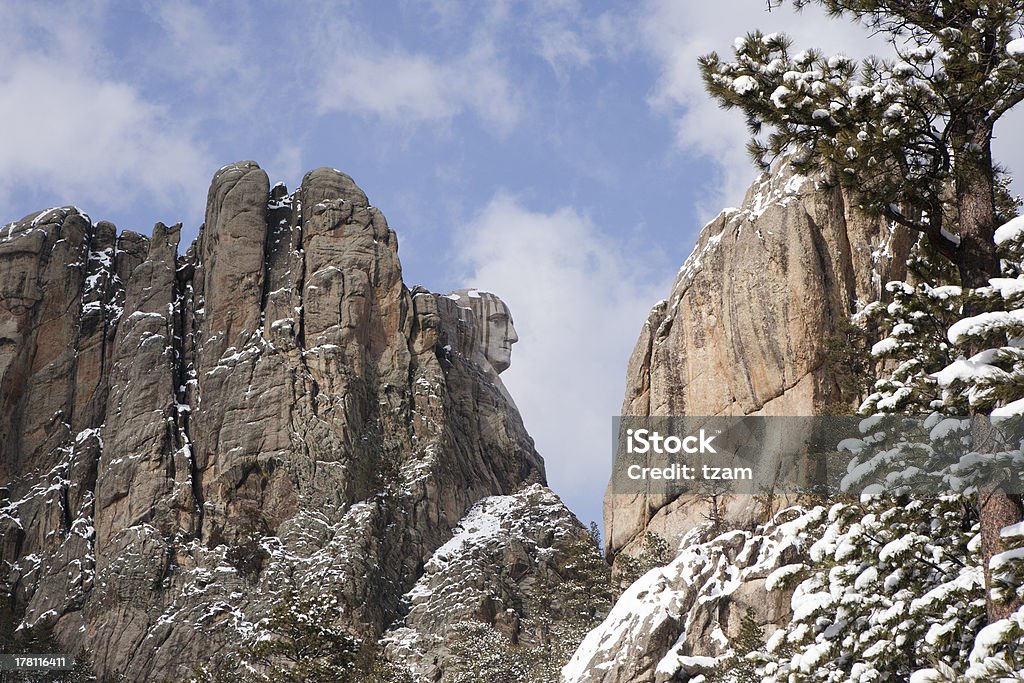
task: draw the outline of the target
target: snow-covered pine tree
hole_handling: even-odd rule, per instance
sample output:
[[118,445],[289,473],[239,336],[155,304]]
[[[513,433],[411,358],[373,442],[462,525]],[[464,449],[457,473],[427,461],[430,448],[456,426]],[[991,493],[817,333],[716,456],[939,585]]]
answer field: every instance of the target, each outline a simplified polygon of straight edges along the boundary
[[652,569],[669,564],[674,556],[670,549],[668,542],[658,534],[648,531],[644,537],[639,554],[635,556],[623,553],[616,558],[616,571],[614,577],[614,582],[617,587],[617,592],[621,593],[638,579]]
[[972,516],[958,495],[897,505],[882,497],[866,498],[860,503],[837,503],[806,529],[810,566],[795,573],[783,566],[765,581],[773,590],[785,585],[795,586],[792,602],[793,618],[786,627],[772,634],[756,659],[758,676],[748,680],[783,683],[903,682],[922,669],[946,668],[961,673],[965,670],[975,635],[986,619],[978,554],[969,552],[967,546],[977,542],[977,526],[963,523]]
[[954,361],[954,350],[946,337],[947,329],[957,320],[962,300],[962,287],[950,285],[949,268],[934,258],[926,240],[920,239],[912,251],[908,269],[909,281],[889,282],[885,287],[889,300],[870,303],[852,317],[853,322],[878,341],[871,346],[870,354],[877,367],[875,382],[859,409],[862,414],[897,413],[926,414],[936,408],[941,393],[933,373]]
[[[873,392],[860,408],[863,413],[938,411],[948,415],[991,414],[994,420],[1024,413],[1024,277],[1024,218],[1013,218],[995,232],[1004,277],[991,279],[985,288],[962,289],[958,286],[931,286],[926,282],[898,282],[887,285],[894,297],[890,305],[871,304],[858,317],[863,325],[871,320],[884,335],[873,349],[875,356],[887,362]],[[951,475],[979,497],[991,496],[991,482],[1002,478],[1010,490],[1020,492],[1020,451],[990,457],[984,467],[970,471],[930,470],[930,475],[940,479]],[[993,623],[1013,615],[1021,603],[1021,596],[1007,589],[1007,580],[994,580],[986,563],[986,583],[991,589],[990,596],[1000,598],[989,603]],[[945,437],[932,433],[931,444],[948,453],[953,449],[937,444],[943,438],[960,438],[953,421],[933,424]],[[983,551],[988,559],[1008,557],[1004,541],[997,544],[989,537]],[[1006,198],[1000,202],[1000,219],[1019,206]],[[881,452],[859,458],[865,463],[869,457],[885,458]],[[1003,570],[1016,562],[1003,562]],[[974,311],[973,315],[965,315],[966,308]]]
[[442,679],[443,683],[477,683],[481,681],[492,681],[496,683],[518,683],[522,681],[541,681],[548,683],[554,679],[538,670],[540,663],[534,649],[515,644],[506,636],[487,624],[474,621],[460,621],[451,626],[448,646],[451,657],[447,664],[446,672]]
[[998,417],[1024,413],[1024,277],[1020,276],[1024,258],[1024,216],[1011,220],[996,231],[995,240],[1002,254],[1002,267],[1008,277],[991,278],[985,286],[963,291],[964,311],[971,311],[966,315],[961,314],[948,328],[946,335],[950,343],[961,355],[936,373],[935,377],[942,390],[941,405],[949,409],[965,404],[971,409]]
[[[1020,37],[1024,8],[1023,0],[793,0],[797,7],[820,4],[832,15],[848,17],[889,38],[894,54],[891,58],[872,57],[859,62],[843,55],[826,57],[814,49],[791,54],[791,42],[785,35],[754,32],[734,42],[735,60],[725,62],[714,52],[699,59],[706,89],[726,108],[738,107],[745,113],[752,137],[749,147],[754,158],[763,164],[785,153],[795,153],[794,166],[801,171],[826,171],[857,193],[865,210],[875,212],[924,235],[932,247],[955,263],[963,288],[983,288],[1000,275],[994,235],[998,223],[996,193],[998,183],[991,145],[996,121],[1024,98],[1024,37]],[[994,488],[980,502],[983,548],[986,558],[1003,551],[998,531],[1022,519],[1021,508],[1013,498]],[[991,621],[1007,616],[1012,607],[988,603]],[[970,317],[980,310],[969,300],[964,311]]]
[[595,525],[590,536],[571,542],[558,575],[539,574],[539,583],[526,593],[517,641],[513,641],[492,625],[468,621],[459,622],[450,631],[448,646],[451,656],[442,683],[510,682],[557,683],[561,671],[588,632],[602,621],[612,606],[616,595],[609,566],[600,554],[600,535]]
[[362,649],[362,642],[352,635],[340,620],[342,614],[338,598],[330,593],[315,594],[301,593],[289,587],[280,594],[270,615],[258,622],[239,652],[199,668],[195,672],[189,683],[334,683],[340,680],[354,681],[361,680],[358,662]]
[[[1013,608],[1024,596],[1024,523],[1002,529],[1003,550],[985,561],[973,511],[964,506],[981,492],[988,473],[976,469],[958,470],[958,463],[911,469],[912,450],[927,454],[930,447],[949,454],[972,421],[942,415],[964,416],[971,409],[991,414],[994,420],[1024,413],[1024,367],[1020,353],[1024,337],[1024,218],[1013,218],[995,232],[1004,277],[991,279],[986,287],[968,289],[940,284],[949,280],[948,274],[914,266],[915,281],[888,283],[892,303],[870,305],[857,316],[858,322],[881,332],[882,340],[874,345],[875,357],[883,360],[875,390],[860,407],[865,414],[934,411],[915,440],[896,420],[868,420],[860,443],[846,448],[857,451],[858,466],[848,475],[858,487],[878,478],[873,461],[887,474],[885,458],[898,451],[906,474],[930,478],[941,488],[955,479],[970,496],[952,495],[929,501],[869,497],[859,505],[834,506],[827,525],[810,524],[806,533],[815,541],[809,566],[786,579],[799,581],[793,601],[795,618],[745,664],[758,663],[767,680],[909,680],[915,683],[1024,680],[1024,658],[1017,654],[1024,631],[1024,608]],[[1021,449],[1011,443],[1009,452],[987,458],[986,462],[1020,472]],[[988,595],[1008,614],[983,627]],[[976,314],[964,316],[964,302],[973,302]],[[843,636],[851,623],[857,638]],[[914,641],[913,651],[900,646]]]
[[261,629],[252,643],[247,646],[252,659],[264,668],[256,680],[262,683],[292,681],[310,683],[336,681],[340,676],[354,674],[356,670],[356,659],[362,644],[339,621],[341,614],[339,599],[331,594],[304,595],[295,591],[286,591],[269,617],[261,623]]
[[[872,57],[860,62],[841,55],[826,57],[814,49],[790,53],[791,41],[782,34],[753,33],[735,42],[735,61],[724,61],[714,52],[699,59],[707,90],[726,108],[742,108],[752,132],[750,151],[760,164],[799,148],[805,152],[794,159],[796,169],[833,171],[840,182],[856,190],[865,207],[921,233],[957,264],[964,286],[982,286],[999,272],[994,242],[996,174],[990,145],[997,120],[1024,97],[1024,42],[1019,37],[1024,4],[1018,0],[911,0],[794,0],[798,7],[819,3],[836,16],[847,16],[889,37],[896,56],[889,59]],[[765,141],[760,136],[766,126],[770,131]]]
[[[838,503],[819,518],[810,510],[800,541],[809,546],[807,563],[782,567],[765,581],[768,589],[794,588],[792,621],[753,650],[736,638],[729,653],[719,661],[716,681],[736,682],[910,681],[914,683],[1024,681],[1024,658],[1017,653],[1024,633],[1024,608],[987,625],[985,575],[989,567],[995,602],[1009,604],[1024,598],[1024,523],[1002,529],[1004,550],[984,562],[974,494],[922,499],[866,496],[858,503]],[[948,462],[911,469],[916,453],[929,463],[929,447],[948,454],[970,428],[969,408],[996,416],[1024,414],[1024,365],[1020,361],[1024,330],[1024,218],[1013,218],[995,232],[1003,276],[976,290],[948,284],[957,277],[921,240],[912,255],[908,281],[888,283],[889,301],[871,303],[853,318],[876,342],[871,349],[878,364],[876,383],[859,410],[864,414],[894,413],[893,420],[868,419],[860,443],[843,447],[857,452],[857,466],[848,476],[855,491],[893,471],[885,458],[898,451],[904,484],[930,478],[927,490],[942,489],[955,477],[962,491],[976,490],[985,472],[959,472]],[[899,413],[932,413],[919,429],[909,430]],[[1003,220],[1020,207],[1004,196],[999,215]],[[975,315],[964,315],[964,302],[974,303]]]

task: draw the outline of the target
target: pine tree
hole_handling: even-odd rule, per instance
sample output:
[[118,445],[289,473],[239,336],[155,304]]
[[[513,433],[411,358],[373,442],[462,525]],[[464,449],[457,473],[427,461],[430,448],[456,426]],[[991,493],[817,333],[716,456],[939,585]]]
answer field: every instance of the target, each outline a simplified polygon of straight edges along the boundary
[[197,668],[191,679],[192,683],[226,683],[231,680],[246,683],[334,683],[340,680],[355,680],[359,671],[357,665],[362,643],[340,624],[341,611],[338,599],[331,594],[304,594],[289,588],[279,596],[270,615],[258,623],[254,632],[238,652],[225,659]]
[[416,679],[409,669],[404,665],[386,660],[382,653],[378,650],[367,668],[365,675],[354,679],[354,683],[416,683]]
[[[0,618],[0,652],[7,654],[34,655],[53,655],[69,652],[66,647],[61,646],[48,626],[28,627],[14,630],[9,606]],[[70,669],[44,670],[0,671],[0,683],[95,683],[100,680],[92,670],[92,654],[82,647],[73,657],[74,663]]]
[[[983,286],[999,272],[993,236],[997,223],[995,202],[996,172],[990,147],[996,121],[1024,98],[1024,42],[1015,39],[1024,15],[1024,3],[1011,0],[795,0],[798,7],[819,3],[832,15],[848,17],[889,38],[896,56],[889,59],[873,57],[860,62],[841,55],[826,58],[814,49],[791,54],[791,42],[785,35],[755,32],[735,42],[735,61],[725,62],[715,52],[701,58],[700,65],[707,89],[725,108],[738,107],[744,111],[753,136],[749,149],[758,162],[800,149],[794,163],[798,169],[835,171],[839,181],[855,190],[867,208],[926,235],[933,245],[957,264],[964,286]],[[766,126],[771,130],[765,141],[760,136]]]
[[640,553],[636,556],[621,554],[616,558],[616,569],[614,578],[621,592],[653,568],[661,567],[669,563],[674,559],[674,555],[670,552],[668,542],[658,534],[648,531],[644,537]]
[[[1011,618],[986,625],[987,616],[977,507],[966,496],[948,495],[925,499],[875,495],[812,508],[792,507],[750,533],[758,568],[772,568],[764,580],[765,590],[791,596],[792,618],[778,630],[765,634],[749,610],[725,651],[706,674],[708,683],[990,683],[994,681],[1024,681],[1024,656],[1018,653],[1024,633],[1024,609]],[[1008,591],[1020,591],[1024,574],[1024,524],[1003,531],[1010,550],[996,559],[996,583]],[[736,551],[724,555],[716,539],[706,543],[695,537],[684,544],[687,552],[732,571]]]
[[717,670],[708,675],[708,683],[745,683],[749,681],[758,681],[761,677],[757,667],[764,661],[762,651],[765,646],[765,633],[763,627],[758,623],[752,610],[748,608],[741,620],[739,631],[735,639],[731,642],[732,650],[719,661]]
[[[1024,335],[1024,243],[1024,219],[1015,218],[995,232],[1004,278],[991,278],[987,286],[970,289],[903,282],[889,283],[888,288],[895,293],[894,301],[886,307],[876,303],[862,313],[861,318],[875,318],[885,337],[874,346],[875,356],[890,363],[861,409],[865,413],[935,410],[948,415],[990,414],[994,420],[1024,413],[1024,357],[1018,340]],[[1012,495],[1005,495],[992,485],[999,482],[1009,491],[1020,491],[1020,464],[1012,461],[1020,455],[997,449],[987,460],[970,472],[950,472],[948,468],[924,468],[938,480],[949,473],[980,489],[983,499],[1001,506],[1011,513],[1020,505]],[[990,558],[1006,550],[998,535],[1004,523],[994,522],[982,534],[983,553]],[[1010,615],[1021,603],[1021,596],[1011,595],[1007,601],[989,600],[989,612],[992,622]],[[923,442],[931,441],[939,452],[951,453],[955,447],[938,445],[939,437],[924,437]],[[1004,202],[999,214],[1017,209],[1012,202]],[[986,584],[996,592],[986,564]],[[946,422],[939,431],[949,432]],[[951,431],[949,437],[962,436]]]
[[600,535],[596,525],[592,523],[590,536],[586,539],[577,540],[569,546],[567,556],[561,568],[561,579],[557,586],[552,586],[552,593],[556,598],[558,609],[552,616],[555,623],[552,641],[552,655],[559,669],[568,661],[588,632],[602,621],[611,609],[616,597],[611,578],[611,569],[600,553]]
[[[745,652],[744,663],[757,673],[743,680],[795,683],[890,682],[942,680],[913,677],[922,670],[954,671],[961,681],[973,654],[975,637],[986,618],[976,512],[958,496],[947,496],[928,501],[899,501],[878,496],[859,504],[836,503],[803,530],[810,563],[794,572],[786,565],[765,580],[770,589],[791,588],[794,614],[790,623],[770,636],[763,648]],[[737,638],[732,647],[738,652],[744,649]],[[998,647],[999,654],[1013,648]]]
[[561,672],[588,632],[600,623],[610,610],[615,598],[610,568],[600,553],[600,534],[596,525],[591,525],[590,534],[576,538],[566,545],[564,557],[553,566],[540,571],[523,596],[522,604],[514,607],[520,620],[514,634],[506,635],[494,625],[473,621],[462,621],[451,627],[446,639],[451,658],[445,665],[444,683],[500,683],[504,681],[519,683],[558,683]]
[[954,360],[956,350],[946,337],[947,329],[958,319],[962,298],[962,288],[957,285],[949,285],[949,269],[936,262],[926,241],[922,239],[914,247],[908,267],[911,277],[906,281],[887,283],[885,289],[891,299],[887,303],[872,302],[853,316],[853,323],[880,340],[871,346],[868,355],[877,364],[876,379],[858,410],[863,414],[896,413],[926,414],[940,406],[941,391],[933,374]]
[[451,658],[447,664],[442,683],[557,683],[557,670],[550,661],[544,658],[544,651],[542,647],[518,645],[490,625],[479,622],[465,621],[452,625],[449,643]]
[[[887,59],[872,57],[860,62],[841,55],[826,57],[814,49],[791,54],[792,43],[785,35],[755,32],[735,41],[735,60],[725,62],[714,52],[699,59],[707,90],[726,108],[738,107],[745,113],[752,136],[749,149],[759,163],[789,152],[798,170],[827,172],[857,193],[866,209],[924,235],[932,247],[955,263],[962,288],[984,288],[1001,273],[996,247],[998,177],[991,146],[996,121],[1024,98],[1024,38],[1019,37],[1024,11],[1022,0],[794,0],[797,7],[820,4],[832,15],[848,17],[889,38],[895,55]],[[995,484],[979,500],[984,552],[988,558],[1001,551],[998,530],[1022,519],[1021,507]],[[1001,607],[989,602],[989,618],[993,621],[1007,616],[1013,605]],[[969,299],[963,311],[970,317],[980,312],[981,307]]]
[[337,598],[331,595],[305,595],[288,590],[277,603],[269,618],[263,623],[260,634],[247,648],[250,657],[265,668],[260,681],[332,682],[345,675],[354,673],[356,657],[360,649],[360,641],[338,624],[340,610]]
[[[843,447],[856,453],[847,481],[854,491],[885,479],[886,496],[865,496],[859,504],[836,504],[822,520],[806,525],[801,540],[811,544],[806,564],[785,566],[765,581],[770,590],[793,588],[794,620],[769,638],[765,646],[747,653],[749,638],[739,636],[720,663],[717,681],[911,681],[921,683],[1024,681],[1024,658],[1017,653],[1024,634],[1024,608],[993,621],[988,610],[990,601],[1011,613],[1024,594],[1024,523],[1001,529],[1003,550],[987,558],[978,518],[977,493],[991,473],[977,467],[964,470],[948,454],[974,450],[961,439],[975,435],[967,411],[991,413],[994,419],[1024,413],[1024,368],[1018,346],[1024,327],[1024,219],[1015,218],[996,231],[1003,278],[992,278],[986,287],[968,288],[948,284],[949,272],[922,241],[912,258],[910,281],[889,283],[890,303],[874,303],[854,317],[857,323],[882,338],[872,349],[880,365],[874,390],[860,407],[864,414],[893,413],[891,419],[870,418],[860,439]],[[990,454],[985,465],[1020,471],[1019,423],[1012,424],[1008,451]],[[920,491],[944,490],[955,478],[969,495],[948,495],[921,501]],[[924,421],[899,414],[934,411]],[[967,301],[974,302],[976,314],[964,316]],[[899,496],[901,488],[917,495]]]

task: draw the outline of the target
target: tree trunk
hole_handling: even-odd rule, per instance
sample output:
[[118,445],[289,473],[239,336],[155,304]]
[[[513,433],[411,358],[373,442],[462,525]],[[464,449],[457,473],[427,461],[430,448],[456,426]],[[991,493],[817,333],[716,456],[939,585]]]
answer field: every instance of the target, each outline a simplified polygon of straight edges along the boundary
[[[1000,276],[999,260],[994,241],[996,225],[994,179],[990,142],[992,132],[977,124],[965,135],[977,152],[967,152],[967,143],[956,147],[962,151],[958,161],[956,188],[956,196],[960,233],[960,244],[957,250],[957,262],[962,286],[968,288],[988,286],[988,279]],[[1021,606],[1021,601],[1014,599],[1007,603],[996,603],[992,598],[991,557],[1006,550],[1000,538],[1002,528],[1021,521],[1024,516],[1015,499],[1004,490],[1002,481],[990,481],[979,487],[978,509],[981,529],[981,543],[984,566],[987,614],[989,623],[1008,617]],[[987,418],[973,419],[975,425],[972,429],[976,444],[985,442],[988,431]],[[966,317],[981,312],[977,304],[966,304],[964,312]],[[974,353],[982,349],[967,349],[968,353]]]
[[[982,150],[974,153],[962,152],[957,161],[955,190],[959,223],[960,244],[957,250],[957,261],[961,282],[964,287],[974,288],[988,285],[988,280],[1000,274],[999,261],[994,241],[994,234],[996,227],[995,200],[995,183],[990,144],[991,131],[967,135],[964,143],[956,146],[960,151],[972,144],[980,146]],[[969,316],[973,312],[965,311]]]
[[993,482],[989,485],[980,487],[978,504],[981,527],[981,545],[984,564],[987,615],[989,623],[1007,618],[1022,606],[1022,601],[1015,597],[1006,602],[995,602],[992,597],[992,573],[989,564],[993,556],[1006,550],[999,536],[1002,528],[1021,521],[1021,510],[1015,499],[999,486],[999,482]]

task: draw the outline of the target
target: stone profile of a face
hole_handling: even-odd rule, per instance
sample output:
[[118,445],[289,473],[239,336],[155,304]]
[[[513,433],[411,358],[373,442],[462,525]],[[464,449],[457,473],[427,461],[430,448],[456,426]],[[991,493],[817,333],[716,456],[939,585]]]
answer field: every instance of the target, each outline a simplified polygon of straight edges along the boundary
[[507,305],[494,294],[471,289],[455,290],[448,296],[456,301],[459,307],[472,310],[476,323],[477,347],[496,372],[501,373],[510,366],[511,348],[519,339],[513,325],[513,321]]

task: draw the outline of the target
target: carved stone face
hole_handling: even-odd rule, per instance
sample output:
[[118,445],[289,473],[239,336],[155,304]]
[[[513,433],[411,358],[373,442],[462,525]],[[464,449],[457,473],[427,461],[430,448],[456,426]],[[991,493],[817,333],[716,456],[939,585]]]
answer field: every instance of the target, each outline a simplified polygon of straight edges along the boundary
[[474,313],[478,347],[497,373],[501,373],[510,366],[511,348],[519,339],[514,327],[512,317],[506,304],[494,294],[470,289],[453,292],[451,296],[457,298],[459,306],[471,309]]
[[514,327],[512,318],[506,304],[495,296],[491,295],[484,327],[483,353],[499,374],[510,366],[512,344],[516,343],[519,339]]

